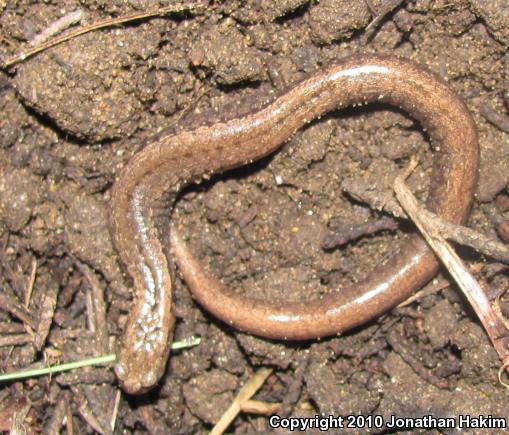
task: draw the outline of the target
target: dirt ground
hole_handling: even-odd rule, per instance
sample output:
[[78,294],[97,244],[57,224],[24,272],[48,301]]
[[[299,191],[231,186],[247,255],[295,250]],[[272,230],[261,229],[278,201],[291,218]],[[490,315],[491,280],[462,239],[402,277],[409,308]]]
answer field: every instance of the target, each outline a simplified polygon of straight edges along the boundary
[[[210,1],[202,10],[143,20],[77,37],[0,73],[0,309],[1,372],[83,359],[113,352],[128,312],[131,284],[111,243],[107,218],[112,183],[124,164],[155,136],[168,129],[179,130],[252,111],[324,65],[354,53],[387,53],[409,58],[440,74],[463,99],[473,114],[479,132],[481,164],[477,198],[467,226],[497,238],[496,223],[509,208],[509,131],[504,131],[509,102],[509,6],[505,0],[406,0],[373,28],[365,28],[389,1],[310,0]],[[427,286],[441,289],[342,336],[300,343],[273,342],[237,332],[207,314],[192,299],[183,281],[177,282],[175,310],[178,317],[175,340],[201,335],[201,345],[173,353],[160,387],[141,397],[120,396],[115,426],[116,433],[205,433],[218,420],[238,391],[260,366],[275,369],[255,397],[258,401],[281,403],[280,416],[342,415],[421,416],[490,415],[509,419],[509,391],[498,383],[500,361],[473,312],[453,284],[444,284],[444,273]],[[411,184],[421,199],[425,197],[431,154],[428,138],[418,123],[399,111],[383,104],[334,112],[303,129],[275,155],[185,190],[171,218],[185,226],[194,250],[226,284],[255,297],[302,301],[313,299],[356,281],[391,254],[413,227],[401,220],[399,228],[362,236],[334,249],[322,249],[323,242],[331,233],[378,221],[384,216],[358,197],[358,190],[376,188],[380,195],[390,195],[392,179],[414,154],[424,163]],[[87,369],[3,385],[0,391],[0,431],[21,423],[29,433],[73,430],[77,433],[108,432],[119,390],[111,367]],[[17,53],[59,18],[79,8],[83,14],[81,25],[168,4],[152,0],[30,1],[0,1],[1,59]],[[459,253],[478,270],[477,277],[493,299],[509,288],[507,269],[475,252],[463,248]],[[233,434],[269,431],[267,415],[241,414],[229,428]],[[509,315],[509,293],[500,300],[501,312]],[[384,432],[375,428],[358,432]]]

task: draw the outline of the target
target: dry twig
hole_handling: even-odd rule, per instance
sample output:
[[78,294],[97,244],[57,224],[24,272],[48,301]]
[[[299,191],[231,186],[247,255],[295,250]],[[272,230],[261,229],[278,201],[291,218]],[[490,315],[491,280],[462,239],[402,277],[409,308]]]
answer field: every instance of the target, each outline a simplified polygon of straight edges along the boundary
[[60,430],[66,417],[67,409],[67,405],[71,399],[71,395],[69,391],[61,391],[58,396],[56,405],[54,406],[51,417],[47,422],[44,427],[44,432],[50,434],[55,434],[60,433]]
[[[372,31],[372,29],[376,28],[385,17],[405,1],[406,0],[386,0],[382,5],[380,10],[376,12],[372,20],[365,29],[365,32],[368,33]],[[366,3],[372,14],[375,11],[371,3],[371,2],[366,1]]]
[[34,340],[35,349],[41,350],[45,343],[51,327],[56,306],[59,289],[59,284],[52,279],[50,279],[48,283],[43,302],[42,302],[39,313],[39,322]]
[[0,335],[3,334],[20,334],[25,332],[25,328],[22,323],[12,322],[0,322]]
[[509,363],[505,363],[505,364],[501,366],[498,373],[498,377],[500,384],[502,384],[505,388],[509,389],[509,384],[502,379],[503,372],[508,370],[509,366]]
[[149,434],[155,434],[157,431],[157,427],[155,415],[155,410],[152,404],[141,398],[136,401],[140,404],[138,406],[138,410],[139,418],[141,423],[146,429]]
[[442,290],[449,287],[451,284],[449,280],[445,279],[440,279],[435,282],[435,281],[428,285],[411,296],[399,304],[396,308],[402,308],[411,304],[417,300],[430,295],[437,293]]
[[262,368],[256,372],[254,376],[249,379],[239,392],[237,396],[216,424],[210,433],[210,435],[221,435],[225,431],[241,410],[242,404],[249,400],[258,390],[272,372],[272,369]]
[[248,400],[241,404],[241,412],[248,413],[260,415],[272,415],[279,412],[284,404],[280,403],[271,403],[254,400]]
[[118,388],[115,396],[115,400],[112,415],[111,413],[110,424],[111,430],[114,432],[117,419],[120,401],[121,397],[121,392]]
[[67,434],[70,435],[74,435],[74,429],[72,415],[72,411],[70,402],[69,401],[66,405],[66,426]]
[[97,277],[91,269],[86,265],[76,260],[76,265],[79,270],[87,280],[91,288],[91,299],[92,305],[90,314],[92,325],[92,330],[95,330],[96,341],[99,347],[98,354],[104,354],[109,352],[109,347],[108,332],[106,316],[106,305],[104,297],[104,291]]
[[33,341],[33,337],[31,335],[24,333],[26,334],[12,334],[0,336],[0,347],[21,345],[34,342]]
[[440,218],[433,213],[425,209],[420,208],[419,212],[424,220],[432,222],[437,231],[446,239],[472,248],[478,252],[491,257],[499,261],[509,264],[509,246],[479,232],[464,226],[456,225],[450,223]]
[[[463,226],[449,223],[430,211],[420,208],[420,212],[426,220],[433,221],[434,226],[444,238],[462,245],[471,247],[478,252],[491,257],[499,261],[509,264],[509,246],[479,232]],[[354,199],[367,203],[371,208],[388,213],[398,218],[409,218],[393,198],[388,195],[370,188],[367,184],[361,188],[357,186],[355,190],[347,192],[354,197]],[[380,198],[384,198],[381,203]]]
[[0,295],[0,309],[8,312],[22,321],[28,326],[32,329],[37,329],[37,322],[27,310],[12,297],[11,297],[1,290]]
[[507,348],[507,331],[493,310],[486,295],[478,283],[452,248],[443,237],[435,224],[435,220],[430,220],[428,215],[422,212],[422,208],[406,185],[404,181],[415,168],[417,164],[414,160],[405,172],[396,178],[394,188],[397,197],[406,212],[415,224],[430,246],[455,280],[481,321],[493,345],[504,365],[509,363],[509,354]]
[[204,9],[204,5],[200,4],[186,3],[181,4],[175,4],[153,10],[132,13],[121,17],[104,19],[89,25],[80,27],[73,31],[68,32],[60,36],[54,38],[38,46],[28,49],[9,58],[1,65],[1,69],[6,69],[31,57],[40,52],[81,35],[97,30],[144,19],[184,12],[189,12],[198,13]]
[[171,129],[175,126],[187,115],[210,90],[205,88],[205,87],[202,83],[196,91],[196,94],[190,102],[181,110],[176,119],[171,122],[167,127],[167,129]]
[[87,400],[85,396],[80,389],[76,388],[72,388],[76,400],[79,404],[78,411],[81,416],[85,422],[93,428],[93,430],[103,435],[107,435],[113,432],[108,428],[103,428],[101,424],[98,419],[90,408]]
[[37,261],[34,257],[32,260],[32,265],[31,272],[28,283],[25,296],[25,308],[29,309],[32,293],[36,278],[37,270]]

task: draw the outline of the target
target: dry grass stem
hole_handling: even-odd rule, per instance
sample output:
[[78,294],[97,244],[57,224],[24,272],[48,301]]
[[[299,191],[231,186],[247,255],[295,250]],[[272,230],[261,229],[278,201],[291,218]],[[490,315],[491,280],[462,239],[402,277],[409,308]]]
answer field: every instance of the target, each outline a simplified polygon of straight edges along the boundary
[[240,412],[242,408],[242,405],[252,397],[264,383],[268,377],[272,373],[272,369],[266,368],[262,368],[255,373],[242,388],[227,410],[225,412],[216,424],[210,433],[210,435],[222,435],[224,432]]

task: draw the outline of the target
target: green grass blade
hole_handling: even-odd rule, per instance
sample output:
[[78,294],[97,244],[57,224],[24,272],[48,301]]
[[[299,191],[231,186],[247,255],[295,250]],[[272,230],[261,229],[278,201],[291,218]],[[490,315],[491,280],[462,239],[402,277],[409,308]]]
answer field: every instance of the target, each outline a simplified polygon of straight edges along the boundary
[[[52,374],[90,366],[105,364],[115,362],[116,358],[116,354],[111,354],[63,364],[36,369],[23,370],[15,372],[0,375],[0,382],[4,382]],[[192,336],[184,340],[172,342],[171,350],[180,350],[198,345],[201,341],[201,337],[196,337]]]
[[16,372],[0,375],[0,382],[27,378],[56,373],[89,366],[108,363],[115,361],[117,355],[113,354],[77,361],[54,366],[43,367],[45,368],[24,370]]

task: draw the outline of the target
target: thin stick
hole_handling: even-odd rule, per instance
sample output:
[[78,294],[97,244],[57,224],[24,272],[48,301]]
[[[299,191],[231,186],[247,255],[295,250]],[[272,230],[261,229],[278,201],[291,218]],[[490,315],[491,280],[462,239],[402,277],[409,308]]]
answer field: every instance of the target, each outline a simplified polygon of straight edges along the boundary
[[66,408],[66,426],[67,434],[70,435],[74,435],[74,427],[73,423],[72,412],[70,404],[70,402],[68,402]]
[[397,308],[402,308],[409,305],[418,300],[422,298],[436,293],[446,288],[450,287],[451,283],[446,279],[441,279],[435,282],[434,282],[422,289],[417,292],[404,301],[397,305]]
[[88,402],[83,394],[77,389],[73,389],[76,399],[80,404],[78,408],[78,412],[86,423],[92,427],[92,429],[102,435],[110,434],[112,432],[107,431],[103,428],[101,423],[90,407],[89,408]]
[[52,414],[50,418],[47,422],[44,427],[44,433],[52,433],[56,434],[61,433],[60,430],[66,417],[67,409],[67,405],[71,399],[71,392],[63,390],[59,394],[57,398],[57,403],[53,409]]
[[417,163],[414,159],[405,173],[397,177],[394,184],[394,188],[397,198],[408,215],[418,228],[432,249],[442,262],[463,292],[481,321],[493,345],[504,365],[509,363],[509,354],[506,348],[507,342],[507,332],[492,308],[487,297],[478,283],[452,248],[441,235],[431,220],[427,220],[421,212],[421,208],[413,195],[406,185],[404,181],[416,167]]
[[6,311],[10,313],[16,317],[21,320],[32,329],[36,329],[38,325],[37,324],[36,320],[32,317],[31,313],[27,310],[12,297],[4,292],[0,293],[0,309]]
[[193,100],[186,105],[180,112],[176,118],[176,119],[171,122],[168,126],[167,129],[171,128],[179,123],[181,119],[191,111],[192,108],[196,106],[203,96],[204,96],[210,91],[203,86],[205,85],[200,85],[199,89],[197,90],[197,94],[193,99]]
[[279,412],[284,405],[281,403],[273,403],[265,402],[254,400],[248,400],[241,404],[241,412],[248,413],[260,415],[271,415],[275,414]]
[[[471,247],[478,252],[489,256],[499,261],[509,264],[509,246],[479,232],[463,226],[453,224],[442,219],[430,211],[421,208],[420,213],[424,214],[424,219],[432,220],[434,225],[444,238],[462,245]],[[388,213],[397,218],[407,218],[405,213],[397,202],[391,197],[389,199],[387,194],[380,191],[373,190],[370,186],[366,185],[361,188],[357,188],[353,191],[348,188],[347,191],[355,199],[367,203],[371,208]],[[376,198],[385,197],[388,199],[382,203]]]
[[448,240],[453,241],[462,245],[471,247],[475,250],[491,257],[499,261],[509,264],[509,246],[479,232],[464,226],[452,224],[440,218],[433,213],[421,207],[419,211],[421,213],[422,219],[432,221],[440,234]]
[[509,363],[505,363],[505,364],[501,366],[498,373],[498,377],[500,384],[502,384],[505,388],[509,389],[509,384],[503,381],[502,376],[502,375],[505,369],[507,371],[509,367]]
[[372,3],[371,0],[365,0],[365,3],[368,8],[369,9],[372,16],[373,17],[377,16],[377,12]]
[[222,435],[224,432],[240,412],[242,404],[249,400],[264,383],[268,376],[272,373],[272,369],[267,368],[263,368],[258,370],[253,377],[249,379],[239,392],[237,396],[216,424],[210,433],[210,435]]
[[110,420],[110,427],[112,431],[113,432],[114,432],[118,414],[120,400],[121,398],[121,392],[118,388],[115,396],[115,400],[112,414]]
[[171,350],[176,351],[176,350],[180,350],[199,345],[201,342],[201,337],[197,336],[191,336],[182,340],[173,342],[171,345]]
[[94,336],[97,330],[94,313],[93,302],[92,298],[93,298],[91,292],[86,292],[85,296],[86,316],[87,329],[88,329]]
[[37,261],[34,257],[32,260],[32,265],[31,274],[29,280],[25,297],[25,308],[29,309],[29,306],[36,278],[37,272]]
[[39,352],[44,346],[52,324],[57,302],[59,290],[60,288],[57,282],[52,279],[48,284],[43,301],[39,310],[39,322],[34,339],[34,345]]
[[23,324],[21,323],[16,322],[12,322],[8,321],[10,322],[0,322],[0,335],[7,334],[25,333],[25,328]]
[[7,59],[1,66],[2,70],[28,59],[29,58],[40,52],[74,38],[93,31],[139,20],[188,11],[190,12],[197,13],[204,9],[204,5],[200,4],[185,3],[178,5],[173,5],[143,12],[137,12],[125,15],[120,17],[104,19],[92,24],[80,27],[74,30],[54,38],[36,47],[30,48]]
[[108,333],[106,317],[106,305],[104,297],[104,290],[99,281],[99,280],[90,267],[78,261],[74,261],[78,269],[86,279],[91,288],[91,292],[87,292],[87,303],[89,294],[91,304],[90,311],[91,327],[90,329],[95,331],[96,341],[99,347],[99,353],[105,353],[110,352],[108,338]]
[[12,334],[1,336],[0,337],[0,347],[11,346],[23,345],[24,344],[31,343],[35,340],[33,338],[30,334],[24,333],[22,334]]
[[[367,32],[371,31],[371,29],[375,28],[388,14],[404,2],[406,0],[387,0],[382,4],[381,8],[373,19],[368,25],[365,30]],[[368,7],[372,13],[373,10],[368,3]]]

